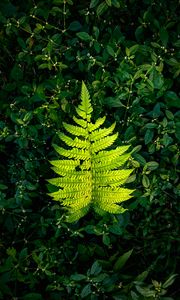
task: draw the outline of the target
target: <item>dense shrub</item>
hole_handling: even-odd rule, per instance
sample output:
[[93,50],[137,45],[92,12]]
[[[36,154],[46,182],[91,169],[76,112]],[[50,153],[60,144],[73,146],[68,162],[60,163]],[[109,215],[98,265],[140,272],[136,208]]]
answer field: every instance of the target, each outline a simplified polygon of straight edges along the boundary
[[[165,291],[173,282],[178,271],[179,257],[179,224],[178,216],[179,206],[178,197],[180,193],[178,160],[179,156],[180,124],[180,103],[178,94],[180,66],[180,27],[178,23],[178,0],[166,1],[105,0],[77,1],[73,0],[17,1],[2,0],[0,4],[1,85],[0,98],[0,224],[1,228],[0,249],[0,299],[102,299],[178,299],[178,288],[177,279],[172,287]],[[129,185],[136,189],[135,197],[126,204],[128,211],[118,217],[110,216],[102,218],[90,214],[78,222],[71,225],[64,222],[64,210],[47,196],[48,188],[45,180],[53,176],[48,161],[56,157],[51,143],[57,141],[56,133],[62,129],[62,120],[68,120],[74,113],[74,105],[78,104],[81,85],[81,80],[85,81],[91,94],[95,120],[99,115],[106,115],[107,126],[116,120],[116,129],[119,133],[119,145],[130,143],[135,150],[129,164],[137,169],[129,180]]]

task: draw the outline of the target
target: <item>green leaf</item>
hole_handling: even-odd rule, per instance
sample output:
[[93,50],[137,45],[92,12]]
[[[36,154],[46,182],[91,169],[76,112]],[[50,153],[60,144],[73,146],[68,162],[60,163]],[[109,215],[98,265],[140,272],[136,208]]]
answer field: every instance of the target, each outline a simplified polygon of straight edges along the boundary
[[166,47],[168,42],[169,36],[167,31],[163,26],[160,30],[160,34],[159,32],[160,36],[160,38],[164,47]]
[[120,101],[118,97],[113,98],[115,97],[109,97],[104,99],[104,104],[110,107],[124,107],[124,106],[121,101]]
[[51,69],[52,65],[51,63],[44,63],[42,64],[41,64],[37,67],[40,69]]
[[129,48],[129,54],[132,55],[136,53],[139,48],[139,46],[140,45],[137,44],[133,45],[133,46]]
[[31,183],[27,181],[26,182],[26,188],[31,191],[36,190],[37,186],[36,185]]
[[135,146],[131,152],[131,155],[133,153],[137,153],[138,152],[142,149],[142,145],[138,145],[136,146]]
[[69,27],[67,28],[72,31],[77,31],[81,29],[82,28],[82,24],[81,26],[80,22],[76,21],[72,21],[74,22],[70,23]]
[[91,292],[91,286],[92,285],[88,284],[82,289],[81,294],[81,298],[85,298],[86,297],[90,294],[91,294],[92,290]]
[[153,300],[156,294],[156,291],[152,290],[149,289],[151,288],[145,288],[147,287],[143,288],[145,287],[141,287],[137,285],[136,286],[137,291],[143,296],[146,297],[153,297]]
[[105,1],[109,7],[110,6],[112,5],[111,0],[105,0]]
[[103,234],[103,244],[107,246],[111,245],[110,244],[110,238],[107,234]]
[[147,277],[149,273],[149,272],[150,271],[146,270],[140,274],[135,278],[135,282],[143,282]]
[[10,76],[10,77],[16,81],[22,80],[23,78],[23,71],[21,67],[17,64],[15,64],[11,71]]
[[126,47],[125,50],[127,56],[129,57],[130,56],[130,52],[129,48]]
[[36,293],[29,293],[24,296],[23,297],[24,300],[43,300],[43,299],[41,295],[42,294]]
[[149,144],[152,140],[154,135],[154,132],[152,130],[148,129],[145,134],[144,141],[145,141],[145,145]]
[[93,26],[93,28],[94,34],[96,39],[98,39],[100,32],[98,27],[97,26]]
[[81,40],[86,41],[91,41],[92,39],[92,37],[86,32],[78,32],[80,33],[76,33],[76,34]]
[[0,183],[0,190],[4,190],[8,189],[8,186],[5,185]]
[[155,89],[161,89],[163,87],[164,81],[162,74],[160,74],[156,71],[154,71],[152,77],[152,81]]
[[6,251],[6,252],[8,255],[13,257],[14,259],[16,257],[16,253],[17,253],[15,248],[11,247],[13,248],[8,248]]
[[87,276],[86,276],[82,274],[73,274],[73,276],[72,274],[70,278],[75,281],[80,281],[86,279]]
[[174,67],[179,68],[180,64],[175,58],[169,58],[171,59],[167,60],[167,62],[170,66]]
[[32,119],[33,115],[32,112],[27,112],[24,117],[23,120],[23,122],[27,123],[28,122]]
[[28,255],[28,249],[26,248],[24,248],[20,251],[19,256],[19,260],[25,260]]
[[90,4],[90,8],[92,8],[96,7],[99,2],[99,0],[91,0]]
[[101,46],[99,42],[95,41],[94,44],[94,48],[97,53],[100,53],[101,49]]
[[180,122],[176,122],[175,125],[175,134],[176,138],[180,141]]
[[133,251],[133,249],[130,250],[122,255],[123,256],[120,256],[114,265],[113,269],[115,270],[113,271],[117,271],[121,270],[126,263],[129,258],[131,255]]
[[162,144],[166,147],[173,142],[173,139],[166,133],[163,135]]
[[106,50],[107,48],[107,51],[110,55],[114,57],[115,55],[115,53],[112,47],[108,45],[107,44]]
[[142,183],[145,188],[148,188],[150,186],[150,182],[148,177],[145,175],[143,175],[142,179]]
[[154,84],[153,83],[150,79],[146,79],[147,88],[151,91],[155,90],[154,89]]
[[138,42],[140,42],[142,40],[143,36],[144,30],[142,26],[141,26],[137,27],[137,28],[135,32],[135,36]]
[[107,6],[106,2],[102,2],[97,8],[96,12],[98,16],[101,16],[108,8],[108,4]]
[[159,163],[158,163],[154,161],[149,161],[151,162],[147,162],[145,166],[145,168],[146,168],[152,171],[152,170],[156,170],[159,166]]
[[174,91],[168,91],[166,92],[164,97],[166,102],[168,103],[166,104],[170,107],[173,107],[180,108],[180,99]]
[[131,291],[130,295],[131,293],[131,299],[134,300],[139,300],[139,295],[138,295],[133,291]]
[[117,0],[112,0],[113,7],[114,5],[116,8],[120,8],[120,7],[122,3],[121,1]]
[[153,123],[147,123],[145,126],[145,128],[152,129],[153,128],[157,128],[158,127],[157,124]]
[[163,284],[162,287],[165,289],[174,283],[175,280],[178,275],[179,274],[175,274],[171,275]]
[[134,153],[133,156],[135,159],[136,160],[140,163],[140,165],[144,166],[146,163],[146,161],[143,156],[137,153]]
[[26,44],[23,39],[19,37],[18,39],[17,37],[17,40],[19,44],[22,48],[22,49],[26,49]]
[[117,235],[122,235],[123,233],[123,228],[119,225],[121,224],[112,224],[114,225],[110,226],[109,231],[114,234]]
[[99,263],[98,261],[95,261],[92,266],[90,272],[91,275],[96,275],[100,273],[102,269],[102,268]]
[[167,117],[169,120],[173,120],[174,119],[174,115],[171,111],[167,110],[166,109],[165,113]]

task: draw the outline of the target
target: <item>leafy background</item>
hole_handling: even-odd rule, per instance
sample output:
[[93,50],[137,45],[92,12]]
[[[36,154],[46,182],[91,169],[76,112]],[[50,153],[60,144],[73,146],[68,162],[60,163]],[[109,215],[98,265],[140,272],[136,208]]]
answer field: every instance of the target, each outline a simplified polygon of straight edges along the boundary
[[[17,1],[2,0],[0,4],[0,44],[1,49],[0,62],[1,66],[0,115],[0,224],[1,228],[0,247],[0,299],[51,299],[164,299],[180,299],[179,293],[178,275],[179,253],[179,198],[180,193],[178,161],[179,157],[180,123],[180,104],[178,90],[180,82],[180,25],[178,21],[179,1],[123,0],[105,0],[77,1],[73,0]],[[119,144],[131,144],[134,151],[129,165],[135,167],[134,175],[130,177],[129,185],[136,189],[135,197],[127,203],[128,212],[118,216],[108,216],[103,219],[91,214],[73,225],[64,223],[64,210],[47,196],[47,186],[46,179],[53,176],[49,162],[56,157],[51,144],[57,141],[57,132],[61,130],[63,120],[70,121],[75,111],[74,106],[78,104],[82,79],[86,82],[92,98],[95,119],[100,115],[107,115],[107,126],[116,120],[116,129],[119,133]]]

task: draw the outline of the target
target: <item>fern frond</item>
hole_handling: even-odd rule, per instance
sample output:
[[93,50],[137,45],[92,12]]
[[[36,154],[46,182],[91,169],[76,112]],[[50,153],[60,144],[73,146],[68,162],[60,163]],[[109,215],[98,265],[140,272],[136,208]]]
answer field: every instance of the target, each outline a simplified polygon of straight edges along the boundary
[[84,207],[82,209],[76,210],[70,210],[69,213],[66,218],[66,221],[70,223],[74,222],[85,216],[88,212],[90,207],[88,206]]
[[106,118],[105,116],[101,118],[98,118],[96,122],[94,123],[96,124],[91,123],[88,125],[88,129],[90,133],[91,132],[97,129],[105,122]]
[[65,123],[67,122],[63,122],[63,126],[66,130],[67,131],[73,135],[78,136],[82,136],[86,138],[88,135],[88,133],[87,129],[77,126],[76,126],[69,124]]
[[74,120],[76,124],[80,125],[81,127],[86,128],[87,126],[87,121],[80,119],[79,119],[74,116],[73,115],[73,120]]
[[62,199],[71,198],[71,197],[75,199],[81,198],[83,195],[84,199],[87,197],[87,193],[90,191],[88,190],[87,189],[86,193],[83,194],[79,189],[75,189],[73,188],[69,190],[62,189],[58,190],[60,191],[54,192],[50,194],[53,199],[57,201],[61,201],[59,200]]
[[101,215],[107,212],[112,213],[121,213],[126,210],[119,205],[130,198],[134,190],[121,187],[127,180],[133,170],[131,169],[122,169],[123,165],[126,163],[130,156],[127,152],[130,146],[120,146],[115,149],[107,151],[106,149],[111,146],[118,137],[118,133],[113,133],[115,126],[115,122],[108,128],[100,128],[105,121],[106,117],[98,118],[94,124],[91,121],[91,114],[93,110],[91,104],[89,93],[84,83],[82,83],[81,98],[81,102],[76,109],[76,111],[79,117],[72,117],[77,126],[65,123],[64,121],[63,125],[67,132],[76,137],[69,136],[63,133],[58,133],[59,137],[66,145],[66,149],[57,145],[53,145],[56,152],[65,159],[51,161],[52,168],[58,176],[47,181],[58,188],[58,190],[49,194],[54,200],[60,202],[64,208],[68,210],[66,221],[73,222],[86,215],[90,208]]
[[74,158],[80,160],[85,160],[90,158],[90,153],[86,150],[74,148],[71,150],[67,150],[54,144],[53,145],[54,149],[58,152],[57,153],[63,156],[70,158]]
[[71,170],[75,170],[75,168],[79,165],[79,161],[77,159],[76,161],[72,160],[68,159],[70,160],[66,160],[60,161],[62,160],[56,160],[50,161],[51,164],[58,169]]
[[[68,177],[63,175],[62,176],[57,178],[53,178],[54,181],[54,179],[60,180],[64,178],[69,179],[69,180],[72,179],[72,180],[74,179],[78,181],[85,182],[92,176],[92,173],[91,172],[86,170],[87,171],[80,171],[80,169],[77,173],[77,171],[75,172],[73,171],[68,173]],[[58,173],[60,170],[61,169],[58,169]],[[52,179],[47,180],[49,181],[52,180]],[[58,180],[57,182],[59,182]],[[54,182],[55,184],[55,181]]]
[[88,188],[88,184],[82,180],[78,181],[74,176],[73,180],[71,177],[69,181],[68,181],[66,177],[60,177],[56,178],[50,179],[48,181],[49,183],[54,185],[58,187],[66,188],[68,185],[68,189],[76,189],[80,188],[82,189],[86,188],[86,189]]
[[124,153],[128,150],[130,146],[128,145],[126,146],[120,146],[113,150],[109,151],[101,151],[93,157],[93,161],[94,159],[96,164],[98,162],[104,161],[110,157],[112,157],[114,159],[118,157]]
[[84,118],[82,119],[87,120],[87,116],[86,112],[82,110],[78,107],[75,107],[75,109],[79,117]]
[[113,203],[120,203],[130,199],[132,197],[131,193],[135,191],[134,190],[123,188],[111,187],[100,187],[92,193],[95,200],[95,204],[97,201],[96,199],[98,199],[98,203],[102,202]]
[[91,105],[89,92],[88,91],[84,83],[85,82],[82,82],[81,97],[82,102],[75,108],[78,115],[85,120],[87,120],[89,123],[91,118],[91,114],[93,110],[93,109]]
[[81,165],[80,164],[80,169],[83,170],[89,170],[91,168],[92,164],[91,159],[88,160],[88,159],[84,161],[83,161]]
[[127,153],[115,158],[110,157],[106,157],[106,159],[103,159],[97,163],[93,165],[94,169],[97,171],[95,172],[109,171],[120,167],[124,165],[130,157],[130,153]]
[[116,204],[107,204],[106,202],[106,204],[102,202],[103,203],[99,203],[98,205],[99,209],[104,210],[102,211],[108,212],[112,214],[119,214],[123,213],[128,209],[125,209],[122,207]]
[[66,187],[67,186],[74,183],[74,184],[78,183],[77,184],[83,183],[84,184],[89,184],[89,182],[87,181],[91,180],[91,172],[85,171],[80,171],[78,172],[72,172],[68,174],[69,176],[69,178],[66,177],[68,176],[56,177],[58,178],[49,179],[48,182],[52,184],[58,186],[62,186],[60,185],[66,183]]
[[105,137],[112,133],[115,127],[116,123],[114,123],[108,128],[107,128],[96,130],[90,134],[90,139],[91,141],[95,141],[103,138],[104,137]]
[[84,82],[82,82],[81,95],[81,99],[82,101],[80,105],[78,106],[81,110],[86,111],[84,112],[88,115],[92,115],[91,114],[93,110],[92,106],[91,105],[90,96],[87,88]]
[[84,197],[76,199],[70,200],[72,199],[66,199],[62,201],[63,205],[65,206],[69,206],[72,208],[70,209],[76,210],[74,209],[78,210],[85,207],[90,205],[90,198],[88,197]]
[[95,174],[94,178],[96,185],[105,186],[108,184],[108,185],[112,185],[113,184],[118,183],[118,185],[120,185],[124,184],[124,183],[133,171],[132,169],[128,169],[126,170],[118,170],[108,171],[96,173]]
[[60,169],[62,168],[51,167],[52,170],[57,174],[63,176],[67,176],[67,174],[71,174],[72,170],[73,169],[66,168]]
[[112,145],[117,138],[118,137],[118,133],[114,134],[114,135],[103,138],[93,143],[92,144],[91,150],[92,154],[93,154],[100,151],[101,150],[107,148]]
[[71,147],[75,147],[84,149],[88,147],[89,146],[89,142],[86,140],[82,140],[76,137],[77,138],[73,139],[63,133],[59,133],[58,135],[60,139],[66,143],[66,145],[70,146]]

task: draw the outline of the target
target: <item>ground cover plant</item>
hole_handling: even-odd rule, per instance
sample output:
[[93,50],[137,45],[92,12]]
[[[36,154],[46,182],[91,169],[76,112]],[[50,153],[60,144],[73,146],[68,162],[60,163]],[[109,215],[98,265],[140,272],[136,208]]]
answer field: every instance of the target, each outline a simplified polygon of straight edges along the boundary
[[[179,98],[180,50],[180,28],[178,20],[179,1],[124,0],[107,0],[76,1],[72,0],[18,1],[3,0],[0,4],[0,63],[1,67],[0,114],[0,226],[0,299],[53,299],[165,299],[180,299],[179,280],[179,177],[180,103]],[[82,79],[86,84],[90,93],[94,120],[107,116],[104,125],[107,129],[116,121],[116,130],[119,134],[115,147],[130,145],[131,157],[126,166],[134,171],[127,181],[127,187],[134,189],[133,198],[123,203],[127,211],[122,214],[99,216],[91,212],[78,221],[71,224],[65,221],[66,212],[58,202],[54,202],[48,195],[47,178],[53,178],[54,174],[48,162],[59,159],[52,145],[59,144],[58,134],[63,131],[63,122],[70,123],[80,101],[79,97]]]

